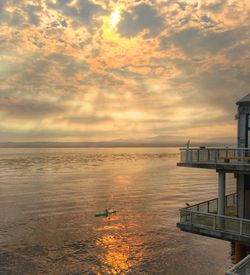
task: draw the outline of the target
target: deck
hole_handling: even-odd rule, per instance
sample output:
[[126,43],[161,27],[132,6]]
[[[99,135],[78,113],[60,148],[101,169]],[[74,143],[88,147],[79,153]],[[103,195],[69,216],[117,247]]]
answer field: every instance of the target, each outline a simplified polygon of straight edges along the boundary
[[218,199],[209,200],[186,208],[180,209],[180,222],[176,225],[183,231],[185,231],[198,234],[212,237],[230,241],[238,241],[250,245],[250,220],[246,219],[238,218],[236,211],[237,199],[236,194],[230,194],[225,197],[225,215],[223,216],[217,214],[218,208]]
[[180,162],[177,163],[178,166],[187,167],[193,167],[200,168],[213,169],[220,170],[228,172],[235,172],[250,173],[250,148],[226,148],[228,147],[220,148],[213,148],[203,147],[195,148],[181,148],[180,151]]

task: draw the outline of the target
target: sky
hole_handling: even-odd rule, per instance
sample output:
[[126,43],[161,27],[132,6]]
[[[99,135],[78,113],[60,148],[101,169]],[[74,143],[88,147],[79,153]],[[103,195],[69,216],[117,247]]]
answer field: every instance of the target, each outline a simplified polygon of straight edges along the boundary
[[234,118],[236,111],[236,101],[250,92],[250,0],[244,0],[136,0],[117,1],[101,0],[0,0],[0,141],[88,141],[137,140],[154,137],[164,140],[190,140],[220,139],[236,136],[236,122]]

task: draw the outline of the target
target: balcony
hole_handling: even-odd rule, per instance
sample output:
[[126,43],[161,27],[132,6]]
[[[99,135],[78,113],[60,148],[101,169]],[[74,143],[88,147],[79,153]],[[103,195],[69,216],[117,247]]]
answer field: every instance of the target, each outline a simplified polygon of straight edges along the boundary
[[246,257],[233,267],[228,271],[227,270],[226,275],[246,275],[250,274],[250,255],[249,255]]
[[228,147],[220,148],[214,148],[201,147],[197,148],[180,148],[180,162],[176,165],[184,167],[192,167],[213,169],[222,170],[229,172],[250,172],[250,148],[226,148]]
[[230,241],[237,241],[245,243],[250,244],[250,220],[240,218],[236,217],[236,211],[237,199],[236,194],[230,194],[225,197],[225,216],[219,215],[217,214],[218,208],[218,199],[209,200],[186,208],[180,209],[180,222],[176,225],[183,231],[185,231],[198,234],[212,237]]

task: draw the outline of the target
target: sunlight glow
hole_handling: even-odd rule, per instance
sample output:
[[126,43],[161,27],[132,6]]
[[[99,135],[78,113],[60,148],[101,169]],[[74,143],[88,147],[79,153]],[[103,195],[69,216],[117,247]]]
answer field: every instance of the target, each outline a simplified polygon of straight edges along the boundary
[[111,26],[114,27],[118,24],[121,18],[120,13],[118,10],[114,10],[116,11],[112,12],[110,22]]

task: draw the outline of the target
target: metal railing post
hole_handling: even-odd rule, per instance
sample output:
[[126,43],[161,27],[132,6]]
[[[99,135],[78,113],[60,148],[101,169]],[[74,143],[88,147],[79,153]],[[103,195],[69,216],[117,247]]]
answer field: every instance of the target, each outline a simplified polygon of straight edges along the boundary
[[240,235],[242,235],[242,220],[240,220]]
[[215,162],[217,163],[219,159],[219,150],[218,149],[214,152],[216,152],[215,155]]
[[186,149],[186,155],[185,153],[186,157],[185,161],[188,162],[189,162],[189,149]]
[[240,161],[242,164],[244,159],[243,158],[243,149],[240,149]]

